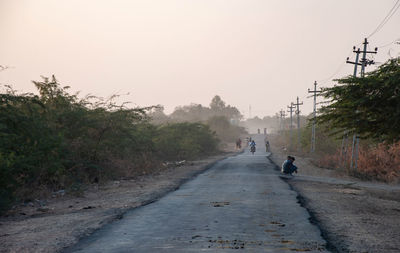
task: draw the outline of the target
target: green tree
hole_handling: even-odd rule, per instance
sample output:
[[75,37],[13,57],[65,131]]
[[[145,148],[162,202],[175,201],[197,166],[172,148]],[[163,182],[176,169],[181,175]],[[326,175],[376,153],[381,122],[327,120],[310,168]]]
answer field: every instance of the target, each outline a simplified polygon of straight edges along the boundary
[[332,134],[342,133],[345,130],[358,133],[362,138],[371,138],[380,141],[385,141],[392,142],[400,139],[400,58],[390,60],[374,71],[367,73],[365,77],[353,77],[351,76],[337,80],[341,84],[330,88],[324,88],[320,95],[328,100],[328,105],[322,107],[319,111],[320,115],[316,119],[321,123],[326,123],[333,129]]
[[221,98],[220,96],[216,95],[212,100],[209,107],[205,107],[199,104],[192,104],[175,108],[174,112],[170,116],[171,120],[178,122],[204,122],[215,116],[225,116],[228,120],[232,120],[238,122],[242,117],[242,116],[237,108],[226,104]]
[[223,101],[222,100],[220,96],[216,95],[212,100],[210,104],[210,109],[214,111],[222,111],[225,107],[225,102]]
[[157,134],[154,138],[155,147],[158,153],[158,155],[164,159],[170,160],[183,159],[192,159],[197,157],[211,154],[217,151],[218,141],[215,135],[210,130],[209,126],[201,123],[192,123],[185,122],[181,123],[171,124],[160,126],[158,129]]

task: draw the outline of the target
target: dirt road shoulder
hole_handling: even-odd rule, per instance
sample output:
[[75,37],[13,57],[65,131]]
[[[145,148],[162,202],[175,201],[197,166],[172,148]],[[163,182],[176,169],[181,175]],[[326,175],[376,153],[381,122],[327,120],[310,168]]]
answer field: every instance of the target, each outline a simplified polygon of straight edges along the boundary
[[149,175],[130,180],[123,180],[113,181],[102,186],[94,185],[84,193],[82,197],[75,197],[66,195],[47,200],[34,201],[25,206],[21,206],[14,210],[14,214],[0,218],[0,252],[56,252],[77,242],[81,237],[89,234],[108,223],[120,218],[128,210],[148,204],[158,199],[167,193],[176,189],[182,184],[210,167],[214,163],[236,153],[227,153],[198,161],[188,162],[180,166],[167,168],[155,175]]
[[[323,237],[327,240],[329,249],[335,252],[400,252],[400,185],[391,185],[375,182],[365,182],[355,179],[334,171],[316,167],[308,159],[296,157],[296,162],[300,172],[292,177],[284,177],[289,184],[299,195],[298,199],[303,206],[308,209],[312,217],[312,222],[316,223],[321,229]],[[269,157],[277,166],[281,165],[285,158],[285,154],[275,153]]]

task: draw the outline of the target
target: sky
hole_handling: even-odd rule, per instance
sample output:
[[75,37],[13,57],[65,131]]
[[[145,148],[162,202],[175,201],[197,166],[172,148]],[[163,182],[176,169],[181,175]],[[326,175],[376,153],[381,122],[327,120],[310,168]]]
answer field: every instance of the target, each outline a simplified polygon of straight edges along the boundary
[[[304,115],[310,113],[314,107],[307,91],[317,80],[320,88],[334,85],[331,79],[353,74],[353,66],[345,63],[347,57],[354,58],[352,51],[353,46],[360,47],[365,37],[369,37],[370,50],[379,47],[374,59],[380,64],[392,57],[399,56],[400,45],[394,42],[400,38],[400,10],[377,32],[371,35],[398,0],[156,0],[0,0],[0,65],[11,67],[0,72],[0,83],[12,85],[15,89],[26,92],[34,92],[35,88],[31,81],[54,74],[62,85],[71,86],[71,92],[77,92],[105,97],[120,93],[122,101],[131,101],[133,106],[164,105],[166,113],[171,113],[176,106],[194,103],[208,106],[214,95],[219,95],[226,103],[236,107],[247,117],[273,115],[296,100],[297,95],[303,104],[300,109]],[[374,70],[375,66],[366,69]]]

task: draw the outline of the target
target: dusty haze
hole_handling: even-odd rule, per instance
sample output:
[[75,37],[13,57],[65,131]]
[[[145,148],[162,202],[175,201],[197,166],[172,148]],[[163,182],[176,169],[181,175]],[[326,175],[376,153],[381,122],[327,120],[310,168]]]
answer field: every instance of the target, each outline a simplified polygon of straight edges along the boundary
[[[107,1],[95,0],[0,0],[0,64],[14,67],[0,73],[0,82],[24,91],[34,91],[30,80],[38,80],[40,75],[55,74],[62,84],[71,85],[73,90],[103,96],[115,93],[131,93],[124,98],[140,106],[162,104],[168,114],[178,105],[197,103],[207,105],[213,96],[218,94],[229,104],[238,107],[247,118],[250,103],[252,108],[252,116],[272,115],[284,108],[298,96],[304,101],[303,113],[312,111],[312,100],[307,98],[307,89],[312,87],[314,80],[319,80],[326,85],[332,85],[328,78],[339,69],[337,77],[352,73],[352,67],[343,65],[353,46],[358,44],[376,28],[396,1],[355,0],[349,1],[329,0],[325,1],[315,0],[294,1],[282,0],[248,0],[244,1],[226,0],[193,1],[187,0],[134,1],[122,0]],[[399,54],[400,46],[390,42],[400,37],[400,11],[379,32],[370,38],[371,47],[389,45],[380,49],[375,59],[380,62]]]

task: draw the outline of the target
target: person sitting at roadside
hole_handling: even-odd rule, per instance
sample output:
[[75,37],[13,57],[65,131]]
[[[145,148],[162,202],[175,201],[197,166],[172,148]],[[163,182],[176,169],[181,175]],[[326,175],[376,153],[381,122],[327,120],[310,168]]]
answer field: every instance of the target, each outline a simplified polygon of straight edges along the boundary
[[288,174],[292,175],[294,171],[296,174],[298,168],[293,164],[295,160],[295,158],[289,155],[282,165],[281,173]]

